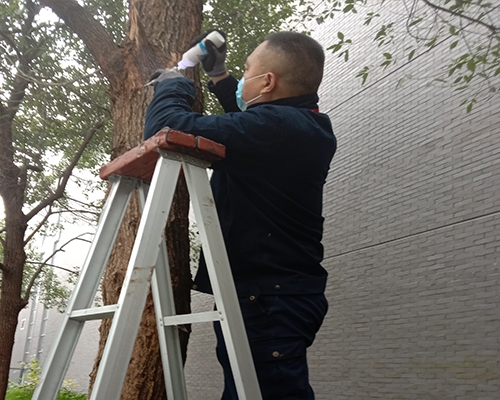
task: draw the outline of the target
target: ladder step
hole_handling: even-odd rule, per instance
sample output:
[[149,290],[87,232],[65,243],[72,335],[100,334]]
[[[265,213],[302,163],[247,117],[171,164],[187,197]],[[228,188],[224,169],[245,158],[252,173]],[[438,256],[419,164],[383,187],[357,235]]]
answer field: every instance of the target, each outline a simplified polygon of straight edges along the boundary
[[221,320],[221,314],[217,311],[212,311],[208,312],[204,312],[188,314],[177,315],[171,316],[167,316],[163,318],[163,326],[183,325],[193,323],[206,322],[217,321]]
[[80,321],[84,321],[111,318],[114,316],[115,312],[118,308],[118,304],[113,304],[115,305],[110,305],[106,306],[83,309],[72,311],[68,318]]

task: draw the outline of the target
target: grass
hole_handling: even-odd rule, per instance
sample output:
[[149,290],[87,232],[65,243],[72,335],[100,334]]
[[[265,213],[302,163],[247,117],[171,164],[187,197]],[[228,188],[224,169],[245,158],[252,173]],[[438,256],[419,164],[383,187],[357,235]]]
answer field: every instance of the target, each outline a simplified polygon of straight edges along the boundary
[[[10,382],[6,395],[5,400],[31,400],[40,377],[41,369],[38,360],[34,358],[31,362],[23,364],[25,368],[25,375],[23,375],[23,384],[17,384]],[[69,389],[71,388],[75,388],[77,383],[69,379],[63,381],[63,386],[58,395],[57,400],[86,400],[86,395]]]
[[[31,400],[34,392],[34,388],[25,387],[19,386],[15,386],[9,388],[6,395],[5,400]],[[68,390],[69,389],[62,389],[59,393],[57,400],[86,400],[86,395]]]

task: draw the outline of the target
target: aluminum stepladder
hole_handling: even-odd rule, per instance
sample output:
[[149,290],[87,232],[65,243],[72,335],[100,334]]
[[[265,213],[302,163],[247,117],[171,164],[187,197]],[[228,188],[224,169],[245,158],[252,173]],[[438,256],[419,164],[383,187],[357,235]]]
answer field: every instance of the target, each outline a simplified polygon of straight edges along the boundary
[[[197,322],[220,321],[238,393],[239,400],[262,400],[234,284],[206,170],[211,163],[224,157],[225,150],[223,146],[205,139],[165,128],[150,139],[101,168],[101,178],[112,180],[112,188],[102,212],[95,237],[68,305],[61,327],[48,355],[33,400],[55,400],[61,386],[85,322],[89,320],[113,318],[112,324],[99,367],[90,400],[119,400],[149,290],[152,290],[168,400],[186,400],[187,396],[177,326]],[[183,169],[199,231],[217,310],[176,316],[166,247],[163,234],[181,168]],[[131,196],[134,189],[138,189],[142,216],[118,302],[114,305],[91,307]]]

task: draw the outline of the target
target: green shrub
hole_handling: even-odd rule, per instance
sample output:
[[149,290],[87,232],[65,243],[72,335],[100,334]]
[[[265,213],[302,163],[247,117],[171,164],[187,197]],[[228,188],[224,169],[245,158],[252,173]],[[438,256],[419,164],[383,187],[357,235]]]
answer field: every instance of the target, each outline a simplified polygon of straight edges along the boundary
[[[40,376],[41,370],[38,360],[34,359],[31,362],[25,365],[25,369],[24,382],[21,384],[16,384],[10,383],[6,395],[5,400],[31,400]],[[71,390],[68,388],[76,386],[75,382],[68,380],[63,381],[63,386],[58,395],[57,400],[86,400],[86,395]]]
[[29,400],[31,399],[34,392],[34,389],[25,387],[17,386],[11,386],[7,391],[6,398],[4,399],[9,400]]
[[[7,392],[5,400],[31,400],[35,389],[18,385],[9,388]],[[57,400],[86,400],[86,395],[68,390],[63,388],[58,395]]]

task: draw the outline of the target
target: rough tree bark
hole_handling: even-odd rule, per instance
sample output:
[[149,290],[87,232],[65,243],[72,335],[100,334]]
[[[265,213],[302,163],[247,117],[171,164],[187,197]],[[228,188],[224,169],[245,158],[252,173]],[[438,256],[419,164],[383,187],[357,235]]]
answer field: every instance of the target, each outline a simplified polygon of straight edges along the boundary
[[[143,89],[143,85],[154,70],[175,65],[188,43],[201,30],[202,0],[129,0],[129,22],[125,42],[119,45],[115,43],[98,21],[74,0],[41,0],[42,4],[51,8],[83,41],[110,84],[109,95],[111,100],[113,127],[112,158],[116,157],[135,146],[141,141],[146,108],[152,96],[152,89]],[[150,295],[148,300],[122,393],[121,399],[135,400],[164,399],[165,393],[153,305]],[[190,297],[191,277],[189,271],[188,213],[189,201],[185,184],[180,182],[174,199],[174,203],[167,226],[167,244],[178,313],[190,312]],[[128,210],[106,270],[103,282],[103,299],[106,305],[117,303],[140,217],[137,199],[134,198]],[[104,320],[100,328],[101,338],[99,345],[99,354],[91,376],[91,386],[94,380],[98,365],[111,324],[111,320]],[[188,332],[181,337],[185,353],[187,346]],[[189,77],[199,83],[197,71],[191,71]],[[197,110],[201,109],[201,97],[197,102]]]

